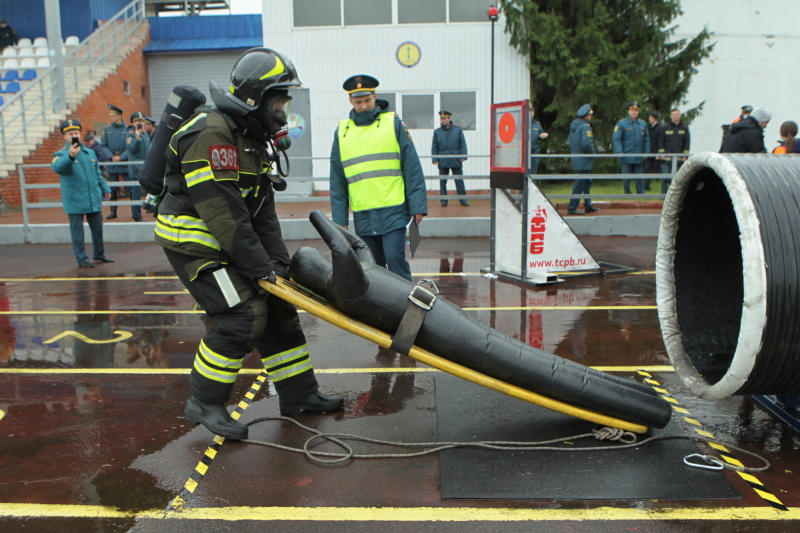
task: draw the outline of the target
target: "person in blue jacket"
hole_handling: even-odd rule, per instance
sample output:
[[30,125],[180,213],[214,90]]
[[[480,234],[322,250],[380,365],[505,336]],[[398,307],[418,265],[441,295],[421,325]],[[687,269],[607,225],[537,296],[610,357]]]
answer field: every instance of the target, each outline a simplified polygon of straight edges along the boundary
[[[128,128],[122,115],[123,110],[112,104],[107,104],[112,122],[104,128],[102,144],[112,153],[112,162],[122,162],[127,160],[127,146]],[[127,165],[108,165],[106,168],[111,182],[122,181],[127,181],[129,177]],[[125,189],[122,187],[113,187],[111,194],[111,200],[116,201],[121,196],[125,196]],[[115,205],[110,207],[110,214],[105,218],[110,219],[117,219],[117,206]]]
[[[131,122],[134,128],[132,132],[128,133],[127,142],[127,160],[130,162],[144,162],[151,145],[151,136],[147,133],[146,128],[148,118],[142,111],[137,111],[131,115]],[[138,179],[138,174],[142,164],[132,164],[128,165],[129,176],[134,180]],[[132,201],[140,200],[141,196],[141,186],[135,185],[130,188],[130,197]],[[132,217],[136,222],[142,221],[141,210],[141,205],[131,205]]]
[[[580,107],[577,112],[577,118],[572,121],[568,140],[571,154],[592,154],[596,153],[591,121],[593,114],[591,107],[588,103]],[[572,157],[572,168],[576,174],[591,174],[593,167],[594,157]],[[576,179],[571,194],[589,194],[591,191],[592,179]],[[572,198],[568,204],[568,215],[584,215],[577,210],[581,198]],[[584,213],[600,211],[593,206],[590,198],[584,198]]]
[[[95,152],[99,163],[111,161],[112,155],[110,151],[98,141],[94,131],[89,130],[84,137],[84,144]],[[101,166],[101,172],[103,169]]]
[[81,123],[74,119],[67,119],[60,124],[60,130],[66,142],[65,148],[55,153],[51,165],[52,170],[59,174],[63,209],[68,216],[73,251],[79,267],[91,268],[95,266],[89,259],[85,251],[83,221],[84,215],[90,227],[93,249],[93,257],[96,262],[110,263],[115,261],[106,257],[103,240],[102,217],[101,207],[103,199],[108,200],[111,192],[101,173],[95,152],[80,142]]
[[[614,152],[618,154],[641,154],[650,153],[650,141],[648,128],[646,123],[638,118],[640,107],[638,101],[633,101],[628,104],[628,116],[617,123],[613,131],[612,140]],[[623,174],[643,174],[643,156],[620,157],[621,170]],[[645,194],[644,180],[637,179],[635,183],[637,194]],[[624,194],[631,194],[630,179],[623,179]]]
[[[438,166],[440,176],[447,176],[451,170],[453,176],[463,176],[463,163],[467,158],[467,144],[461,127],[456,125],[452,124],[451,113],[446,110],[440,110],[439,114],[441,127],[434,130],[431,151],[433,164]],[[463,179],[454,178],[457,194],[462,197],[459,202],[463,206],[470,206],[465,197],[466,193]],[[446,207],[448,203],[447,197],[447,178],[442,178],[440,184],[441,206]]]
[[547,139],[549,135],[544,129],[540,122],[535,119],[535,109],[532,102],[529,105],[531,115],[530,122],[530,148],[531,154],[530,159],[529,174],[538,174],[538,168],[539,158],[535,157],[537,154],[541,153],[540,141],[543,141]]
[[330,202],[334,222],[346,228],[349,222],[348,207],[352,208],[355,232],[367,244],[377,264],[406,279],[411,281],[411,269],[405,254],[406,228],[410,221],[419,226],[427,212],[427,194],[424,176],[417,152],[407,128],[396,113],[388,111],[389,102],[376,98],[375,89],[379,84],[378,80],[369,75],[356,75],[347,79],[343,85],[353,107],[348,118],[340,122],[334,135],[330,161]]

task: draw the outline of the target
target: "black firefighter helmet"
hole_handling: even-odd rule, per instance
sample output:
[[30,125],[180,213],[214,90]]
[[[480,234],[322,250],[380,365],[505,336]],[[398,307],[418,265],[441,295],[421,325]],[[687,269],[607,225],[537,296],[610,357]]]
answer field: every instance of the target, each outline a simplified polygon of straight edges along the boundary
[[294,66],[289,59],[275,51],[267,48],[252,48],[239,57],[232,69],[229,92],[225,95],[239,107],[249,113],[257,110],[265,93],[272,89],[282,89],[287,90],[293,87],[300,87],[301,83]]

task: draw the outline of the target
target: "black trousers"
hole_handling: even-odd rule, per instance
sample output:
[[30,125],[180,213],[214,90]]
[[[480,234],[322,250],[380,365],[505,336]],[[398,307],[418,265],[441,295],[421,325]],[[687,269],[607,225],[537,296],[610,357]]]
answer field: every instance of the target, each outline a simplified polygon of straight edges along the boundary
[[[294,306],[274,296],[267,296],[255,281],[237,274],[234,268],[225,268],[227,282],[221,283],[219,274],[213,274],[223,265],[213,265],[203,270],[192,280],[189,266],[199,259],[165,249],[166,256],[181,281],[208,317],[209,324],[198,348],[190,378],[192,395],[201,400],[214,403],[227,403],[238,372],[248,354],[256,347],[282,401],[292,401],[318,389],[305,338]],[[239,299],[235,304],[230,299]]]

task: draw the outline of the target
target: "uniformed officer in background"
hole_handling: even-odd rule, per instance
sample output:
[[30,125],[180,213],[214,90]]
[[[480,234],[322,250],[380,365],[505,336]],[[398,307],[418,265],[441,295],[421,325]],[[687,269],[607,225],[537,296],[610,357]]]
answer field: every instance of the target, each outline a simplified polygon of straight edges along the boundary
[[[452,114],[446,110],[440,110],[440,127],[435,130],[433,134],[431,154],[433,164],[438,166],[440,176],[447,176],[450,171],[453,176],[463,176],[463,163],[467,158],[467,144],[461,127],[452,123]],[[466,196],[466,192],[463,179],[454,177],[457,194],[463,197],[459,200],[462,206],[469,206]],[[445,208],[448,204],[447,195],[447,177],[440,179],[441,206]]]
[[167,152],[165,181],[166,193],[160,196],[156,226],[156,242],[161,245],[176,274],[212,322],[200,343],[191,374],[191,395],[183,412],[186,419],[228,439],[247,439],[248,428],[231,417],[225,407],[245,356],[256,347],[278,393],[281,415],[293,415],[305,412],[329,412],[343,408],[343,397],[320,393],[296,307],[274,296],[268,296],[258,284],[259,280],[276,283],[276,274],[288,279],[289,256],[276,213],[267,149],[277,158],[276,147],[288,147],[287,119],[291,98],[287,89],[301,85],[290,59],[268,48],[253,48],[240,56],[232,70],[229,93],[211,82],[211,96],[216,107],[191,116],[172,137]]
[[534,155],[541,153],[541,147],[540,142],[545,140],[550,136],[544,129],[540,122],[535,119],[535,111],[532,101],[529,105],[531,118],[530,129],[530,148],[531,154],[530,161],[529,174],[538,174],[538,158]]
[[[121,162],[127,160],[127,145],[128,129],[123,117],[123,110],[112,104],[107,104],[112,122],[104,128],[102,143],[112,154],[111,162]],[[107,165],[107,173],[111,182],[124,181],[128,180],[128,165]],[[116,201],[121,197],[126,195],[125,187],[115,187],[111,186],[111,201]],[[117,219],[117,205],[110,206],[110,213],[105,219]]]
[[[137,111],[131,115],[131,122],[134,130],[128,133],[127,142],[127,151],[128,155],[127,160],[130,162],[144,162],[151,145],[151,136],[146,132],[147,121],[148,117],[141,111]],[[141,185],[135,185],[130,187],[130,197],[132,201],[139,201],[141,198]],[[142,222],[141,207],[138,203],[131,206],[133,220]],[[141,164],[130,164],[128,167],[128,173],[133,179],[137,179]]]
[[59,175],[63,209],[68,216],[72,247],[78,266],[92,269],[94,265],[89,259],[85,251],[83,219],[85,218],[90,228],[93,248],[93,257],[96,262],[111,263],[115,261],[106,257],[103,239],[103,224],[101,207],[102,201],[110,197],[110,189],[103,177],[94,151],[80,143],[81,123],[74,119],[66,119],[60,125],[60,130],[66,143],[65,147],[55,153],[50,168]]
[[[633,101],[628,104],[627,109],[628,116],[617,123],[612,134],[612,141],[614,152],[618,154],[645,154],[650,152],[650,142],[649,131],[645,122],[639,118],[640,105],[637,101]],[[626,174],[639,174],[643,173],[644,156],[635,156],[620,157],[621,173]],[[644,182],[642,179],[635,179],[636,194],[645,194]],[[630,179],[622,179],[624,194],[631,194]]]
[[[589,103],[581,106],[576,113],[577,118],[573,120],[570,126],[570,133],[568,139],[571,154],[591,154],[596,153],[593,131],[591,121],[594,113]],[[572,157],[572,168],[576,174],[589,174],[593,171],[594,157]],[[568,215],[581,215],[599,211],[599,209],[593,206],[591,198],[583,199],[584,205],[584,213],[577,211],[581,198],[571,198],[568,205]],[[572,195],[583,194],[590,194],[593,180],[586,178],[575,179],[572,191]]]

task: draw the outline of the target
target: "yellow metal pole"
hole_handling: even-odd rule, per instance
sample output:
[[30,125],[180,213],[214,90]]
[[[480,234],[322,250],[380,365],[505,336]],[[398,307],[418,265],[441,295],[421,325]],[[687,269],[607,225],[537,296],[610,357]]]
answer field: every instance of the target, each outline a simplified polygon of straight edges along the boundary
[[[604,426],[609,426],[641,434],[647,432],[648,427],[622,420],[546,397],[490,377],[438,356],[422,348],[413,346],[409,354],[414,359],[435,368],[490,389],[527,402]],[[392,340],[388,334],[359,321],[351,318],[330,306],[315,299],[287,283],[282,278],[278,277],[277,285],[260,280],[260,286],[269,292],[325,321],[386,348],[390,347]]]

